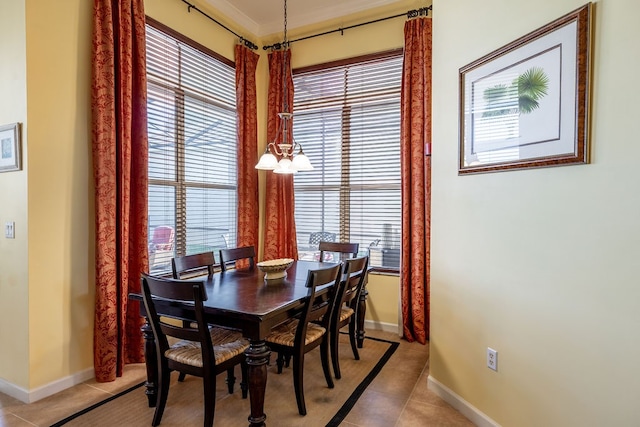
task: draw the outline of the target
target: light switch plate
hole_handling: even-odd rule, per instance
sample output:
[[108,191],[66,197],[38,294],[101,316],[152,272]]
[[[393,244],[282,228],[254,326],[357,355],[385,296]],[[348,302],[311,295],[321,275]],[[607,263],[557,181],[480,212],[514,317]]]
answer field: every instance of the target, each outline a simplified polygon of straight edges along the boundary
[[10,239],[15,239],[15,222],[6,222],[5,225],[5,238]]

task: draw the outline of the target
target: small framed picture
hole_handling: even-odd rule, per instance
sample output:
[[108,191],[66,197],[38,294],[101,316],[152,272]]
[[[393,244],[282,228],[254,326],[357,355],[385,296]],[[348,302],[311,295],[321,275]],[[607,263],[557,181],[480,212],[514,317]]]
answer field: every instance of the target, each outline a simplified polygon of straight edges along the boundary
[[0,172],[4,172],[21,170],[21,140],[20,123],[14,123],[8,125],[0,126]]
[[459,175],[464,174],[589,163],[589,136],[591,29],[591,2],[584,6],[530,33],[460,69],[460,120]]

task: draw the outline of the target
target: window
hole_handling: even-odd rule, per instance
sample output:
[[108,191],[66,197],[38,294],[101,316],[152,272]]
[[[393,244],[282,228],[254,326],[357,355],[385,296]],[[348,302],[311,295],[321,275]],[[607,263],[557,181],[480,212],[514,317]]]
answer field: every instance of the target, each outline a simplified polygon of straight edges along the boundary
[[295,213],[299,254],[301,259],[318,259],[316,239],[317,233],[323,232],[326,239],[360,244],[360,255],[370,255],[370,266],[397,271],[399,267],[401,219],[400,130],[400,101],[402,74],[402,50],[304,70],[294,70],[294,138],[301,145],[313,164],[315,170],[297,173],[294,178],[295,200]]
[[235,73],[233,64],[165,28],[148,18],[147,31],[148,116],[149,152],[149,241],[150,271],[156,273],[169,270],[171,257],[217,250],[236,240],[237,189]]

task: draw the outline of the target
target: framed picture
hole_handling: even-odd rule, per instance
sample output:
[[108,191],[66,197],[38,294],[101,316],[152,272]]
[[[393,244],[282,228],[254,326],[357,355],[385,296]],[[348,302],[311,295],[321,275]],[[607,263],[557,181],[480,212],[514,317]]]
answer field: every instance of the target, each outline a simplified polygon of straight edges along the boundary
[[14,123],[9,125],[0,126],[0,172],[15,171],[21,169],[21,142],[20,123]]
[[465,66],[460,69],[459,175],[464,174],[589,163],[589,129],[590,73],[592,5],[588,4]]

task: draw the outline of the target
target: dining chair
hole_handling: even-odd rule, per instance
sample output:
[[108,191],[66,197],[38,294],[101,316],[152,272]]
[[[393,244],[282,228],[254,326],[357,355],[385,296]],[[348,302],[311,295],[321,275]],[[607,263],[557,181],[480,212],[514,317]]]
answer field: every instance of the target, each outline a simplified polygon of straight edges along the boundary
[[[216,374],[227,371],[228,393],[233,393],[235,365],[240,364],[242,372],[241,388],[243,398],[247,397],[248,387],[246,358],[244,353],[250,344],[239,332],[210,326],[205,321],[203,303],[207,298],[204,282],[160,278],[142,274],[143,302],[155,340],[158,370],[158,392],[156,408],[151,426],[159,426],[166,405],[169,388],[171,371],[176,371],[203,378],[204,400],[204,427],[212,427],[215,412]],[[163,308],[167,305],[155,304],[158,299],[168,302],[193,304],[196,321],[194,327],[175,326],[168,318],[178,318]],[[168,337],[179,339],[170,346]]]
[[[195,273],[199,271],[204,272],[206,266],[206,271],[211,276],[214,272],[215,258],[213,252],[202,253],[172,258],[171,262],[172,268],[172,274],[174,279],[182,279],[182,273]],[[184,372],[180,372],[178,380],[180,382],[184,381],[186,375]],[[186,327],[195,323],[189,320],[184,320],[182,324]]]
[[[298,318],[293,318],[275,327],[265,339],[271,350],[278,353],[277,364],[277,372],[282,373],[285,357],[289,356],[293,357],[293,377],[296,400],[299,414],[306,415],[303,380],[304,366],[304,354],[320,346],[321,363],[326,381],[329,388],[334,388],[333,379],[330,372],[328,348],[329,312],[336,291],[341,278],[342,263],[327,268],[309,271],[306,279],[307,295],[304,300],[303,307]],[[328,298],[321,302],[316,303],[316,288],[324,285],[330,286]],[[323,319],[321,324],[311,323]]]
[[227,270],[230,263],[239,260],[247,259],[249,264],[250,269],[255,267],[255,250],[253,246],[245,246],[241,247],[226,249],[222,249],[219,251],[220,259],[220,265],[223,272]]
[[332,258],[325,258],[325,252],[333,253],[337,253],[341,254],[340,260],[346,259],[345,255],[353,257],[357,257],[359,250],[359,243],[336,242],[320,241],[319,246],[320,253],[319,260],[322,261],[332,260]]
[[349,326],[348,334],[353,354],[356,360],[360,359],[357,347],[356,335],[357,329],[357,322],[360,298],[365,286],[368,266],[368,256],[350,259],[345,261],[343,280],[339,284],[335,297],[334,307],[330,313],[329,335],[331,359],[334,371],[335,378],[340,380],[341,376],[339,361],[339,354],[338,347],[340,330],[347,325]]
[[201,253],[172,258],[172,271],[174,279],[181,279],[182,273],[194,273],[200,270],[204,272],[205,268],[208,274],[211,275],[214,273],[215,259],[213,252],[206,252]]

